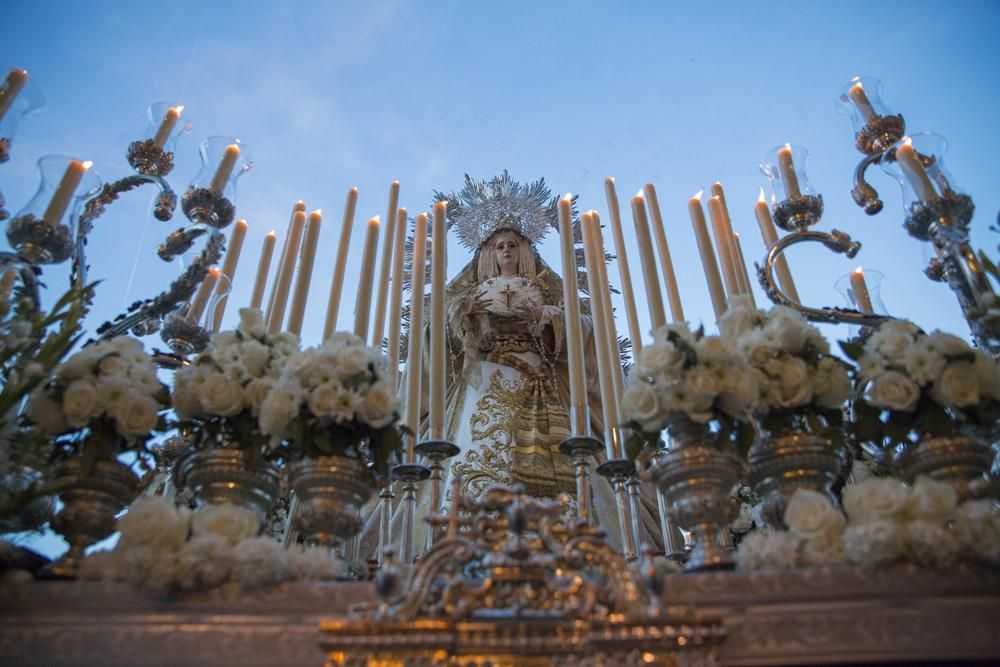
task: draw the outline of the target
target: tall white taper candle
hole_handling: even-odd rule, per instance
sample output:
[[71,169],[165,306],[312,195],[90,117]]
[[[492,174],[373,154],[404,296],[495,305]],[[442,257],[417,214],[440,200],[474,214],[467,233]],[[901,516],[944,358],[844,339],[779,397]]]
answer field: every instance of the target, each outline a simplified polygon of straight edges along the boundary
[[655,331],[666,324],[666,320],[655,260],[643,193],[639,191],[631,200],[632,212],[636,231],[636,235],[646,291],[646,297],[650,318],[650,332]]
[[354,334],[364,340],[368,338],[372,291],[378,240],[381,222],[378,215],[369,219],[366,228],[365,240],[363,249],[362,260],[355,310]]
[[589,434],[589,419],[584,378],[584,364],[580,308],[577,280],[577,270],[572,221],[572,196],[567,194],[557,202],[558,211],[563,283],[563,295],[565,318],[567,360],[569,377],[571,434],[580,436]]
[[379,280],[372,328],[371,345],[381,349],[384,333],[386,317],[386,307],[388,299],[389,281],[391,270],[395,237],[395,230],[399,191],[399,182],[394,180],[390,187],[388,206],[384,225],[385,229],[383,236]]
[[[286,229],[286,233],[283,239],[282,248],[279,257],[277,266],[280,268],[284,263],[287,252],[287,248],[290,234],[295,213],[300,211],[305,212],[305,204],[302,200],[298,200],[295,204]],[[272,310],[276,292],[275,287],[273,285],[268,300],[267,308],[265,310],[265,322],[269,317],[269,315]]]
[[219,331],[229,297],[234,287],[233,281],[248,227],[246,220],[240,218],[234,225],[223,262],[222,273],[226,280],[220,280],[216,287],[217,302],[214,308],[212,329],[213,333]]
[[407,208],[400,208],[396,214],[396,219],[392,273],[391,295],[389,307],[389,319],[387,336],[388,342],[388,354],[390,361],[390,370],[394,378],[398,375],[398,369],[400,345],[401,312],[402,308],[402,284],[404,264],[404,255],[407,221]]
[[296,273],[296,281],[292,304],[289,316],[288,330],[297,335],[301,335],[303,320],[309,292],[318,242],[318,238],[322,224],[322,210],[312,211],[307,223],[298,269]]
[[335,332],[338,317],[347,258],[350,243],[350,239],[358,197],[358,189],[355,187],[350,190],[347,195],[341,228],[341,233],[329,297],[323,336],[324,341]]
[[[769,250],[778,240],[776,229],[770,214],[770,211],[764,196],[763,189],[761,189],[758,201],[755,205],[755,214],[764,244]],[[779,255],[775,263],[775,268],[780,286],[785,295],[795,303],[801,303],[785,255]]]
[[305,212],[297,211],[293,217],[286,248],[287,252],[277,273],[275,288],[275,296],[271,311],[268,317],[268,332],[274,334],[282,330],[289,292],[291,287],[293,274],[298,255],[306,219]]
[[660,258],[661,267],[663,271],[665,287],[673,321],[677,322],[685,320],[677,281],[665,232],[665,227],[662,216],[655,187],[652,183],[647,183],[644,187],[644,191],[651,216],[653,233],[655,237]]
[[726,303],[722,283],[708,231],[701,200],[702,191],[700,191],[688,201],[689,214],[692,224],[715,314],[717,319],[726,311]]
[[421,408],[422,355],[425,269],[427,226],[428,215],[422,212],[416,218],[414,230],[409,339],[406,375],[407,379],[406,410],[407,417],[406,424],[412,432],[408,439],[406,462],[415,463],[415,444],[419,437],[419,424]]
[[430,430],[430,439],[439,440],[444,438],[445,379],[447,366],[446,345],[446,332],[445,295],[447,262],[446,255],[446,223],[447,201],[440,201],[435,204],[433,211],[432,244],[431,303],[431,339],[429,376]]
[[627,324],[632,345],[633,356],[641,350],[642,343],[632,282],[624,237],[619,203],[613,178],[609,177],[605,179],[605,190],[611,221],[611,227],[615,246],[616,258],[618,264]]
[[259,309],[261,308],[271,262],[276,241],[276,234],[273,230],[265,235],[263,243],[256,276],[251,297],[250,308]]

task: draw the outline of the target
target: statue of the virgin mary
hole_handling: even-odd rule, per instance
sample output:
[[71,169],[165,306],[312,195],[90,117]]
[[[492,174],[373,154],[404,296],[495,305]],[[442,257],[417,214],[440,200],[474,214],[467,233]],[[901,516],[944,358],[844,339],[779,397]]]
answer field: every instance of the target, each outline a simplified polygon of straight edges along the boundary
[[[561,442],[569,436],[569,394],[565,336],[562,280],[539,255],[535,246],[552,228],[558,229],[556,201],[542,179],[525,186],[513,181],[506,172],[484,183],[466,176],[465,188],[454,194],[435,193],[435,201],[448,200],[448,228],[475,256],[447,286],[447,310],[449,366],[446,405],[445,438],[459,447],[459,454],[446,462],[444,489],[451,489],[450,479],[460,472],[464,494],[478,496],[492,484],[519,484],[535,497],[554,497],[565,494],[575,506],[575,480],[572,460],[558,450]],[[591,322],[585,314],[582,321],[592,430],[603,434]],[[606,479],[592,478],[594,516],[615,542],[618,534],[613,493]],[[430,509],[430,493],[422,493],[416,511],[415,544],[425,545],[427,526],[420,520]],[[647,511],[643,521],[656,534],[655,523]]]

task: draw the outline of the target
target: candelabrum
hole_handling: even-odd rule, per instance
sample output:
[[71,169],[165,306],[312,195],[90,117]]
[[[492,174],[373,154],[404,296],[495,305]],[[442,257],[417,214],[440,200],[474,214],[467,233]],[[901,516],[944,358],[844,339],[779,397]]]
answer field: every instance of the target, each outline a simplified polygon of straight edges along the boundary
[[848,234],[835,229],[827,233],[809,229],[819,222],[823,212],[823,197],[814,190],[805,170],[809,152],[801,147],[786,144],[775,148],[766,154],[760,165],[760,169],[767,179],[771,192],[770,201],[774,223],[789,234],[779,239],[769,247],[763,266],[755,264],[761,286],[774,303],[791,307],[813,321],[831,323],[846,323],[858,326],[875,326],[889,318],[882,314],[865,313],[855,309],[832,308],[828,307],[816,308],[803,305],[788,297],[779,285],[774,273],[777,261],[783,252],[792,245],[807,242],[818,242],[830,250],[850,258],[855,257],[861,248],[860,243],[853,241]]
[[960,192],[944,165],[943,156],[948,144],[938,135],[923,133],[905,136],[905,122],[902,114],[892,114],[881,99],[881,82],[875,79],[856,77],[844,86],[838,99],[838,109],[851,117],[855,138],[855,146],[864,156],[855,171],[853,198],[870,216],[880,212],[883,206],[876,190],[865,179],[865,171],[873,164],[878,164],[900,184],[903,193],[904,227],[911,237],[931,243],[936,255],[924,272],[930,280],[946,282],[955,294],[977,344],[996,355],[1000,353],[1000,301],[984,270],[985,257],[973,250],[968,241],[969,227],[974,209],[971,197]]
[[[415,452],[429,462],[431,490],[431,501],[428,516],[438,515],[441,510],[444,461],[457,455],[461,451],[455,444],[442,439],[422,441],[415,446]],[[437,540],[439,530],[432,526],[430,537],[430,547]]]
[[[638,491],[635,462],[626,459],[610,459],[597,466],[597,472],[608,480],[614,491],[623,555],[629,562],[638,558],[638,546],[640,542],[638,531]],[[610,428],[607,437],[612,438],[621,437],[618,428]],[[636,480],[636,487],[632,488],[632,482]]]
[[402,509],[403,508],[402,534],[400,539],[401,559],[404,564],[412,564],[415,554],[414,533],[416,517],[416,497],[417,483],[429,478],[431,474],[430,469],[420,464],[412,463],[405,463],[394,466],[392,473],[394,478],[403,483]]

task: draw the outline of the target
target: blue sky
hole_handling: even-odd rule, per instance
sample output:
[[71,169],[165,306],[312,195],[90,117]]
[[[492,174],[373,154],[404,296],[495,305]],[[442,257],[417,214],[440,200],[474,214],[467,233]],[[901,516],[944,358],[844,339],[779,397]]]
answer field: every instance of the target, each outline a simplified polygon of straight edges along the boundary
[[[940,131],[952,145],[946,160],[955,178],[978,205],[973,241],[995,253],[1000,236],[986,230],[1000,207],[995,186],[1000,48],[995,39],[1000,6],[990,2],[691,3],[523,2],[233,3],[13,2],[6,9],[8,32],[0,46],[0,65],[26,67],[49,101],[47,109],[22,125],[10,162],[0,168],[0,185],[15,212],[35,189],[34,161],[56,152],[92,160],[105,181],[129,174],[123,151],[132,139],[144,138],[145,107],[158,100],[184,103],[195,130],[177,144],[177,167],[168,180],[181,192],[198,171],[197,142],[209,135],[240,136],[254,157],[255,167],[241,179],[237,207],[251,225],[231,304],[247,303],[262,236],[273,228],[282,234],[295,199],[327,213],[303,335],[308,344],[319,339],[345,193],[355,185],[361,190],[348,276],[357,274],[365,218],[384,213],[389,183],[401,180],[401,203],[414,212],[428,208],[432,189],[457,190],[465,173],[485,179],[507,168],[520,181],[544,176],[554,193],[579,193],[581,209],[596,208],[607,222],[602,179],[615,176],[623,204],[648,180],[657,186],[688,318],[712,324],[712,313],[686,210],[688,196],[718,180],[725,184],[732,217],[749,257],[764,254],[751,209],[763,180],[756,167],[765,150],[787,141],[811,149],[809,177],[827,203],[820,229],[841,228],[865,245],[856,261],[804,246],[789,256],[802,298],[812,305],[843,305],[832,283],[858,264],[884,272],[883,300],[891,312],[927,327],[967,332],[951,292],[919,274],[927,254],[903,232],[899,189],[877,169],[871,178],[884,195],[887,210],[873,219],[864,215],[848,197],[856,160],[849,121],[833,109],[840,87],[856,74],[882,78],[886,103],[906,117],[909,129]],[[105,279],[93,318],[111,318],[126,302],[153,294],[179,271],[155,258],[153,248],[174,225],[150,220],[148,190],[128,195],[101,220],[89,246],[93,277]],[[467,261],[462,247],[451,243],[449,265],[452,275]],[[558,266],[555,237],[542,244],[543,254]],[[353,299],[345,296],[339,321],[352,322]],[[63,284],[65,268],[47,270],[49,285]],[[626,238],[634,244],[630,217],[626,215]]]

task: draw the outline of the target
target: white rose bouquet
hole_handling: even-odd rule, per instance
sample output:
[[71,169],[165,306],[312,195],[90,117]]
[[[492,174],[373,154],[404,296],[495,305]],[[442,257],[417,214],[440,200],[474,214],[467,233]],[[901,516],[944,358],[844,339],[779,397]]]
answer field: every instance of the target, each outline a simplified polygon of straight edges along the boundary
[[834,444],[843,444],[843,408],[851,394],[851,383],[848,364],[830,355],[829,344],[816,327],[808,323],[800,313],[788,307],[776,306],[768,311],[756,309],[748,299],[736,298],[719,323],[723,338],[737,348],[750,367],[758,392],[754,402],[754,412],[763,431],[774,434],[792,430],[803,430],[820,434],[831,439]]
[[863,399],[855,402],[854,430],[858,441],[876,443],[887,449],[912,443],[923,437],[945,436],[954,433],[957,424],[993,430],[1000,421],[1000,366],[989,354],[972,348],[959,337],[939,331],[926,334],[905,320],[893,320],[882,324],[864,343],[840,343],[843,349],[856,363],[856,386]]
[[387,475],[391,460],[401,449],[396,392],[389,372],[387,359],[378,349],[366,347],[363,340],[353,334],[338,332],[320,346],[301,351],[293,355],[283,364],[280,376],[260,406],[258,421],[261,432],[284,444],[284,453],[293,458],[333,455],[365,458],[365,452],[358,446],[367,444],[367,454],[371,459],[378,475]]
[[264,401],[279,381],[283,365],[299,350],[298,337],[291,333],[267,334],[260,310],[246,308],[240,310],[240,323],[236,330],[220,332],[213,336],[208,347],[193,360],[192,364],[176,371],[174,388],[174,408],[181,421],[179,425],[191,433],[195,448],[232,447],[240,449],[252,459],[277,457],[280,453],[269,447],[270,439],[260,432],[257,421]]
[[705,336],[702,328],[692,334],[684,324],[672,324],[656,332],[653,344],[644,347],[638,354],[622,398],[623,410],[629,426],[633,428],[633,434],[626,443],[627,454],[634,459],[646,445],[655,447],[661,430],[665,428],[681,443],[695,433],[701,444],[715,444],[720,447],[735,446],[739,451],[750,445],[751,433],[748,426],[748,416],[757,392],[754,379],[745,362],[728,342],[717,336]]
[[53,438],[57,448],[64,456],[81,456],[85,467],[97,460],[113,460],[124,451],[147,452],[146,445],[153,432],[164,431],[167,426],[163,411],[171,405],[169,391],[158,379],[156,365],[138,340],[128,337],[116,337],[88,345],[56,367],[52,378],[33,392],[29,412],[31,420],[42,433]]

